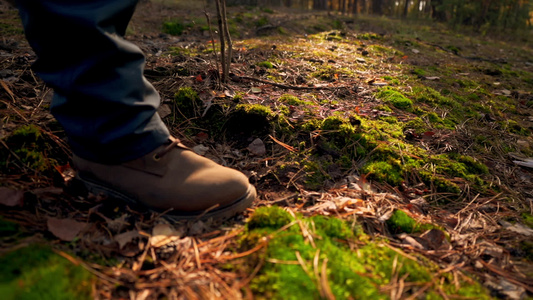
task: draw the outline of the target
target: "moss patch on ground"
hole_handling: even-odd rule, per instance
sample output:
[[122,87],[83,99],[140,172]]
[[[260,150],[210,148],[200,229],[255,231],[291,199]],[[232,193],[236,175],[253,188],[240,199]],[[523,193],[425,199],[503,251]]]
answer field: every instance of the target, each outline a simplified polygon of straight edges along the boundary
[[421,223],[417,222],[405,212],[401,210],[395,210],[391,216],[386,222],[391,232],[396,234],[399,233],[419,233],[423,232],[427,230],[436,229],[441,229],[437,226],[432,224],[426,223]]
[[19,172],[25,168],[38,172],[45,172],[53,170],[53,166],[57,164],[56,160],[48,156],[54,151],[53,144],[38,126],[32,124],[28,125],[23,125],[17,128],[4,140],[8,148],[0,147],[0,156],[4,158],[0,162],[0,170],[7,173]]
[[[2,268],[0,275],[0,293],[3,299],[9,300],[22,299],[47,299],[51,300],[62,299],[92,299],[92,286],[95,280],[92,274],[80,266],[76,265],[53,251],[49,245],[33,244],[17,247],[13,250],[2,251],[0,255],[0,264]],[[22,232],[20,226],[3,218],[0,218],[0,233],[3,241],[13,241],[19,239]]]
[[92,284],[94,279],[90,273],[81,267],[73,265],[71,262],[52,251],[50,247],[42,245],[31,245],[26,247],[5,253],[0,256],[0,265],[2,265],[2,271],[0,274],[0,291],[3,299],[48,299],[52,300],[63,299],[92,299]]
[[391,104],[397,108],[406,110],[410,110],[411,109],[413,105],[413,101],[398,91],[388,87],[381,89],[375,96],[381,99],[386,103],[390,103]]
[[430,285],[425,294],[430,298],[437,297],[442,290],[449,296],[474,296],[478,299],[490,299],[489,293],[478,283],[461,281],[458,289],[454,284],[452,278],[443,274],[439,280],[434,280],[434,272],[439,267],[426,259],[416,256],[408,257],[389,248],[384,241],[370,241],[368,236],[364,235],[357,223],[351,225],[345,221],[335,218],[320,216],[309,217],[293,216],[288,212],[278,207],[262,207],[257,209],[249,220],[246,231],[241,236],[240,245],[242,252],[265,242],[265,247],[253,255],[248,256],[243,266],[255,267],[260,260],[265,264],[251,281],[249,286],[254,295],[264,299],[314,299],[323,297],[327,294],[333,295],[338,299],[385,299],[390,295],[382,288],[393,283],[391,278],[403,278],[407,286],[405,295],[412,295],[422,286]]

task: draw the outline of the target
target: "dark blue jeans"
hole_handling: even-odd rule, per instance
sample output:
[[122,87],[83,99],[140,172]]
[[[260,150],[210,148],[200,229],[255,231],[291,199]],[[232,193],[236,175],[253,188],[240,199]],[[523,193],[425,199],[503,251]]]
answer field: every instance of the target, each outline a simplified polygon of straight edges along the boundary
[[54,89],[54,95],[51,107],[51,112],[63,127],[67,135],[73,152],[80,157],[97,162],[115,164],[138,158],[150,152],[168,140],[169,133],[156,111],[160,103],[160,97],[154,88],[143,76],[145,58],[140,49],[123,38],[128,24],[133,14],[137,0],[17,0],[27,39],[38,57],[33,68],[46,84]]

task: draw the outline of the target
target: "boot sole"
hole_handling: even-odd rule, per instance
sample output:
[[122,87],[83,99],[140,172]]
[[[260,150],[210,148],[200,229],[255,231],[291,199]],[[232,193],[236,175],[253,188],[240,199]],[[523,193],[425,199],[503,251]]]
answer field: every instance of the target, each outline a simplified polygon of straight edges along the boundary
[[121,200],[127,203],[146,208],[151,211],[162,215],[162,217],[170,221],[177,222],[185,220],[204,220],[210,218],[222,220],[230,218],[250,207],[256,198],[256,191],[254,186],[250,184],[245,194],[233,202],[223,207],[216,207],[202,211],[194,211],[190,212],[169,210],[164,211],[148,207],[135,199],[114,189],[76,175],[76,179],[83,183],[89,192],[98,195],[102,195],[107,197]]

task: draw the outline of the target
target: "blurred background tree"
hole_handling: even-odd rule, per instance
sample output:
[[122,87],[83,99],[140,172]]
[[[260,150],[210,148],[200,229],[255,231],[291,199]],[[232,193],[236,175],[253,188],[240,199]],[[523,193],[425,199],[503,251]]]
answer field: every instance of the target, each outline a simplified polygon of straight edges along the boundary
[[[313,10],[325,10],[349,15],[358,14],[368,14],[417,19],[430,19],[435,21],[449,23],[454,26],[471,26],[475,29],[485,31],[489,29],[511,30],[526,29],[533,29],[533,0],[227,0],[228,6],[235,5],[270,7],[286,7]],[[208,4],[214,0],[207,0]]]

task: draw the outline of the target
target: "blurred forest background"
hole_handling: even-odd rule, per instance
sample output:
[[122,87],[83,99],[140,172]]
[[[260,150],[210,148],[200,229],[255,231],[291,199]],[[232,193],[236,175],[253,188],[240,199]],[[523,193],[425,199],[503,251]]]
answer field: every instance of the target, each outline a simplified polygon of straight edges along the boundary
[[[471,26],[477,31],[484,34],[492,30],[509,31],[533,31],[533,0],[400,0],[227,0],[227,6],[238,5],[296,8],[310,10],[324,10],[346,14],[367,14],[416,19],[423,19],[449,23],[455,27],[460,26]],[[216,0],[206,0],[207,4],[214,4]]]

